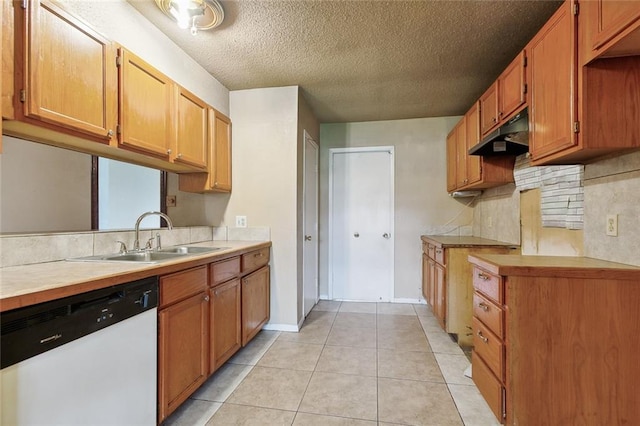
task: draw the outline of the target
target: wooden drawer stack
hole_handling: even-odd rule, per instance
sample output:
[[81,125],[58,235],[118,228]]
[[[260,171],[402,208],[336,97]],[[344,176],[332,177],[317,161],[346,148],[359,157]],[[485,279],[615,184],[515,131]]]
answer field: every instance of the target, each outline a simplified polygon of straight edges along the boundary
[[474,289],[473,302],[473,338],[474,348],[472,358],[473,379],[481,393],[498,419],[503,423],[506,417],[506,391],[505,386],[506,374],[504,299],[504,285],[502,277],[491,274],[474,265],[473,270],[473,285]]

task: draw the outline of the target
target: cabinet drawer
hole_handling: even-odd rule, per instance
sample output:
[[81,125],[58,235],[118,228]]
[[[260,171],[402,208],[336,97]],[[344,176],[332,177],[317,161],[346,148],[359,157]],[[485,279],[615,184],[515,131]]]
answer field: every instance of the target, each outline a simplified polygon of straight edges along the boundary
[[487,366],[474,351],[472,355],[472,373],[473,379],[478,389],[488,404],[490,408],[498,420],[502,423],[504,409],[503,388],[499,380],[495,377]]
[[253,251],[242,255],[242,272],[246,272],[254,270],[259,268],[269,263],[269,247]]
[[160,277],[160,307],[162,307],[183,299],[196,293],[205,291],[207,288],[207,265]]
[[483,325],[475,316],[473,319],[473,340],[475,353],[480,356],[486,364],[500,380],[504,380],[504,367],[503,360],[504,346],[503,342]]
[[240,273],[240,256],[211,264],[210,268],[211,280],[211,284],[213,285],[224,282],[236,276]]
[[444,249],[441,247],[434,247],[435,251],[435,258],[434,256],[435,261],[443,265],[445,264],[444,257]]
[[504,339],[503,324],[503,313],[502,309],[477,292],[474,292],[473,299],[473,315],[477,318],[494,333],[500,338]]
[[503,305],[503,286],[501,277],[489,273],[475,266],[473,268],[473,285],[474,289],[491,299],[499,305]]

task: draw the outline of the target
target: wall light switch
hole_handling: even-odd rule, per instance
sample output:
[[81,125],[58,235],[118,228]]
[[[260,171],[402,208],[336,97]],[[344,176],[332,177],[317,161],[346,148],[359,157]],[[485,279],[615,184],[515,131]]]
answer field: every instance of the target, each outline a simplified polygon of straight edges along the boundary
[[246,228],[247,226],[247,217],[245,216],[237,216],[235,217],[236,221],[236,227],[241,228]]
[[606,235],[611,236],[618,236],[618,215],[616,214],[608,214],[606,218]]

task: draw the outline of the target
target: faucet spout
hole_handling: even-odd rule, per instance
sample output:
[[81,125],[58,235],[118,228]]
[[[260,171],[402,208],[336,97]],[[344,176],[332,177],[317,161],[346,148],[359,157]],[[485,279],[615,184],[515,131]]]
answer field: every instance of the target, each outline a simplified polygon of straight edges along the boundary
[[172,222],[169,216],[164,213],[156,211],[150,211],[144,213],[140,215],[136,221],[135,226],[135,239],[133,249],[135,251],[140,250],[139,234],[139,230],[140,224],[145,217],[152,215],[156,215],[160,216],[165,219],[168,225],[168,229],[171,230],[173,226]]

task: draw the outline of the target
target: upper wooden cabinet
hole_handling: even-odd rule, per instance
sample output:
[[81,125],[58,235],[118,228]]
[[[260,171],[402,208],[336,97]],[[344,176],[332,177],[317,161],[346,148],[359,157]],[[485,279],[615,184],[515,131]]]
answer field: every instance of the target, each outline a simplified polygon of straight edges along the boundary
[[447,136],[446,142],[447,164],[447,191],[450,192],[455,191],[457,187],[457,134],[456,132],[457,128],[457,124]]
[[466,158],[466,178],[468,184],[474,184],[482,180],[481,156],[468,155],[468,150],[480,142],[480,117],[479,102],[473,103],[473,105],[465,115],[465,124],[466,128],[465,133],[466,138],[463,145],[460,145],[464,150]]
[[484,136],[507,121],[516,112],[523,108],[526,103],[526,93],[525,76],[526,58],[524,49],[507,67],[494,83],[490,86],[480,99],[480,114],[481,134]]
[[456,187],[463,187],[468,183],[467,172],[467,162],[468,156],[466,148],[467,144],[466,125],[466,116],[463,116],[454,130],[456,139],[455,145],[456,147]]
[[[578,38],[582,43],[589,38],[589,26],[576,24],[579,19],[583,22],[591,17],[589,13],[575,15],[577,10],[572,1],[566,1],[532,40],[527,49],[529,53],[529,78],[531,91],[529,100],[530,134],[529,139],[533,165],[583,163],[605,155],[640,148],[640,89],[640,56],[619,57],[595,59],[583,66],[584,49],[579,49]],[[585,2],[586,11],[591,10],[590,2]],[[582,29],[578,35],[578,28]]]
[[116,52],[113,43],[52,2],[34,0],[26,3],[27,7],[21,18],[16,20],[17,31],[15,65],[17,103],[16,118],[31,122],[41,122],[63,131],[80,136],[91,136],[106,143],[115,136],[117,91]]
[[175,154],[175,161],[182,162],[206,169],[207,163],[207,157],[209,149],[209,142],[208,105],[203,101],[193,94],[180,86],[176,85],[177,109],[177,132]]
[[584,29],[583,33],[586,37],[582,41],[584,54],[582,64],[586,63],[597,57],[606,57],[640,55],[640,1],[623,0],[623,1],[607,0],[580,2],[580,8],[581,25]]
[[166,160],[170,158],[174,135],[174,116],[173,112],[174,84],[170,79],[143,60],[125,49],[121,48],[119,54],[119,93],[120,97],[119,118],[120,126],[119,145],[125,148],[144,152]]
[[179,181],[179,187],[180,191],[201,193],[208,192],[231,192],[232,186],[232,172],[231,165],[232,157],[231,122],[229,118],[216,110],[211,108],[209,111],[209,127],[210,131],[208,169],[208,173],[198,173],[181,175]]

